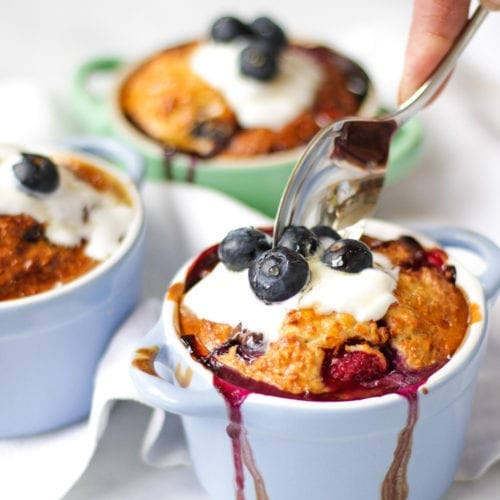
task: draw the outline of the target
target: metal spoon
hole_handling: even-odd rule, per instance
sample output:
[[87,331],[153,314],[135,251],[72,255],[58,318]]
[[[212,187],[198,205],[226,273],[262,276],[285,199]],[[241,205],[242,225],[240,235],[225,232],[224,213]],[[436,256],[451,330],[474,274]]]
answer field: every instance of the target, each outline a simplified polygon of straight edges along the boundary
[[428,80],[406,101],[394,112],[376,119],[348,118],[334,122],[320,131],[312,140],[295,166],[282,196],[275,221],[273,244],[277,245],[284,228],[291,224],[311,227],[317,224],[329,225],[346,238],[360,238],[366,219],[372,214],[384,183],[391,139],[396,131],[420,110],[427,105],[452,71],[458,58],[488,14],[488,10],[479,5],[451,49]]

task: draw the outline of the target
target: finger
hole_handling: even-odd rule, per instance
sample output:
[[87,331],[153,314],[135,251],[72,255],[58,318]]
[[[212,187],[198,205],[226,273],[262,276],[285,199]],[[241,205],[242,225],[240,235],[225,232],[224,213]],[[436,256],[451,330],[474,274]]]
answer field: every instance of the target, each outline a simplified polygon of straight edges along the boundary
[[[405,61],[399,91],[399,101],[403,102],[415,92],[418,88],[432,73],[438,64],[447,53],[468,19],[469,0],[415,0],[412,21],[405,56]],[[487,0],[496,2],[500,0]]]

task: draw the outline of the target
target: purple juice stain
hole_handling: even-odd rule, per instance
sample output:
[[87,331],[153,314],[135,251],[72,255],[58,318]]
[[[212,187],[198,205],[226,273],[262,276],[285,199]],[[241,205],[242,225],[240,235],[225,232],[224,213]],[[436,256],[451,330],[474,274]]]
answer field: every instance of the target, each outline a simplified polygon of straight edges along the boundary
[[381,486],[381,500],[404,500],[408,498],[409,488],[407,477],[408,464],[411,456],[414,428],[418,419],[418,388],[411,390],[406,389],[399,394],[407,399],[408,403],[408,414],[405,426],[399,433],[398,438],[397,445],[393,456],[393,460],[385,476]]
[[193,183],[195,182],[196,174],[196,169],[200,163],[199,159],[192,155],[190,155],[189,160],[189,165],[186,173],[186,177],[185,181],[188,183]]
[[[173,164],[175,157],[179,152],[178,150],[172,147],[163,147],[163,168],[164,174],[166,179],[172,181],[174,180]],[[196,170],[200,164],[200,160],[196,155],[184,153],[189,157],[189,164],[186,170],[186,175],[184,181],[188,183],[194,183],[196,178]]]
[[267,494],[264,481],[257,467],[242,419],[241,406],[244,401],[251,392],[245,389],[238,387],[215,375],[213,381],[214,386],[224,399],[228,411],[229,423],[226,429],[232,443],[232,449],[235,474],[236,496],[237,500],[245,500],[245,495],[244,491],[245,487],[244,466],[246,467],[252,478],[254,483],[255,495],[257,500],[268,500],[268,494]]
[[175,148],[165,147],[163,149],[163,167],[165,178],[168,180],[174,180],[173,171],[173,161],[177,152]]

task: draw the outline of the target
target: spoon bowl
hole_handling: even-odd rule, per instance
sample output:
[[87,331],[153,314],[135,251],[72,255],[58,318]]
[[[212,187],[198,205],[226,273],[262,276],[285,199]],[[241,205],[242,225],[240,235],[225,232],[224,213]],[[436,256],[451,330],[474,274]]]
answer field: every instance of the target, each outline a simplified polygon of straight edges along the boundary
[[430,102],[452,71],[459,57],[488,14],[488,10],[480,5],[471,17],[447,54],[427,81],[406,101],[395,111],[382,117],[373,119],[347,118],[334,122],[321,130],[311,141],[294,168],[283,193],[275,220],[273,244],[277,245],[284,229],[290,225],[303,225],[310,227],[320,224],[330,226],[345,238],[359,238],[362,234],[366,219],[372,215],[384,184],[391,142],[394,133],[412,117]]

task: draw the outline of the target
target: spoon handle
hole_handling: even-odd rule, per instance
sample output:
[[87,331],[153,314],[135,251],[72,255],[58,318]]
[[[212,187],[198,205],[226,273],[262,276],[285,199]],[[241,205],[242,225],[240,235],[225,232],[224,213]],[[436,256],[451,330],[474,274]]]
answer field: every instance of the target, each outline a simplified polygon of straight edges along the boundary
[[402,126],[406,122],[429,103],[454,68],[459,57],[465,48],[469,43],[477,30],[489,13],[488,9],[482,6],[478,6],[449,51],[426,82],[419,87],[417,91],[400,106],[395,112],[388,115],[387,118],[395,120],[398,126]]

